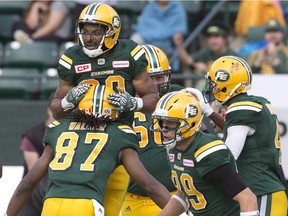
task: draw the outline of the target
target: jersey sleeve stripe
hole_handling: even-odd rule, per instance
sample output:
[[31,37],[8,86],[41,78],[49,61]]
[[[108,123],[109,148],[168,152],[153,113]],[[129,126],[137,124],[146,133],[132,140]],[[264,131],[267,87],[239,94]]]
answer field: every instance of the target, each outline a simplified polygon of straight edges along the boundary
[[72,65],[73,61],[72,59],[68,57],[64,54],[62,54],[61,57],[61,59],[68,63],[68,64]]
[[131,52],[131,56],[134,57],[139,51],[140,50],[143,48],[139,45],[135,47]]
[[131,129],[127,129],[129,128],[125,129],[121,129],[123,132],[132,134],[136,135],[134,131]]
[[253,111],[258,112],[259,112],[262,110],[256,107],[248,106],[239,106],[237,107],[233,107],[228,110],[228,108],[226,114],[228,114],[234,111],[245,110]]
[[71,65],[61,59],[59,60],[59,64],[60,64],[64,67],[70,70],[71,69]]
[[208,149],[218,145],[224,144],[225,143],[221,140],[216,140],[214,141],[213,141],[205,145],[198,149],[195,153],[195,158],[199,156],[201,154]]
[[137,54],[133,57],[136,62],[145,52],[142,48],[138,53],[137,51]]
[[262,109],[262,105],[254,102],[246,101],[242,101],[244,102],[238,102],[231,104],[228,108],[228,109],[238,106],[249,106],[256,107],[260,109]]
[[58,121],[54,121],[47,126],[50,128],[52,128],[59,125],[60,123]]
[[212,153],[220,150],[227,149],[227,147],[223,142],[223,144],[215,146],[203,152],[197,157],[195,157],[196,161],[199,162],[204,158]]

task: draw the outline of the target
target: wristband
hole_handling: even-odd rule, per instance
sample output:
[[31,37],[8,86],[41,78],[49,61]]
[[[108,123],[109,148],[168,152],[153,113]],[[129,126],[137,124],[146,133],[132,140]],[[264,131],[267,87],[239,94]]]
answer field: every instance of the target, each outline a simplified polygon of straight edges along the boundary
[[138,110],[142,109],[143,105],[143,99],[139,98],[140,97],[135,97],[135,98],[137,102],[137,106],[136,111],[140,111]]
[[179,201],[183,207],[185,211],[185,213],[188,209],[188,207],[185,201],[177,195],[175,193],[173,196],[172,194],[171,200],[173,198]]
[[240,216],[258,216],[259,215],[259,211],[258,210],[256,211],[244,212],[240,212]]

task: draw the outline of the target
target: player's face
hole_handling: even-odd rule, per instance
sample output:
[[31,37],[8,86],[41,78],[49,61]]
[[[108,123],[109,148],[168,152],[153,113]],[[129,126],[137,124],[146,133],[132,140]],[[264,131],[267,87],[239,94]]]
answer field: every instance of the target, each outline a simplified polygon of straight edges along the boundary
[[103,25],[97,24],[93,24],[87,23],[83,25],[82,34],[83,39],[85,47],[90,50],[97,49],[106,31],[106,27]]
[[165,75],[160,75],[158,76],[151,76],[151,78],[156,86],[159,85],[163,85],[161,84],[165,83],[166,79],[167,79]]
[[176,132],[177,128],[177,123],[172,121],[162,120],[164,121],[159,122],[162,135],[162,136],[164,140],[165,141],[169,141],[173,139],[175,139]]

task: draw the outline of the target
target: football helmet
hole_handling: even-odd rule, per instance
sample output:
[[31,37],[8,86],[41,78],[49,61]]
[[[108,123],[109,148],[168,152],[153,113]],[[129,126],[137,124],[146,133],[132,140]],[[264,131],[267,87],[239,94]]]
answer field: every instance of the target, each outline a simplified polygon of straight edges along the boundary
[[163,96],[165,94],[169,92],[169,90],[171,83],[171,76],[170,78],[171,71],[171,67],[170,67],[168,59],[164,52],[159,48],[153,45],[147,45],[142,45],[145,51],[145,55],[148,62],[147,69],[146,69],[149,74],[151,77],[156,76],[164,76],[164,82],[160,84],[156,84],[157,88],[158,88],[159,96]]
[[111,93],[115,93],[115,91],[108,87],[104,85],[100,85],[92,84],[94,83],[88,81],[88,82],[91,86],[87,92],[85,94],[83,98],[79,103],[78,105],[78,109],[83,111],[88,114],[91,114],[98,117],[105,116],[109,116],[110,119],[114,119],[118,118],[119,114],[119,111],[115,111],[114,108],[118,108],[116,106],[109,103],[108,102],[108,95]]
[[[120,33],[121,25],[120,18],[118,14],[112,7],[107,4],[99,3],[98,4],[94,3],[87,6],[83,9],[76,23],[76,43],[82,46],[84,53],[91,58],[94,58],[111,49],[116,43],[118,39]],[[83,26],[85,23],[96,24],[105,26],[105,31],[101,41],[97,49],[90,50],[86,48],[83,39]]]
[[174,129],[175,131],[175,138],[168,141],[164,141],[162,137],[162,143],[166,148],[171,149],[176,146],[176,142],[191,137],[195,132],[199,130],[201,124],[202,118],[202,113],[200,105],[198,99],[189,93],[178,91],[173,91],[161,97],[156,106],[155,111],[151,114],[154,121],[153,130],[160,132],[163,125],[163,120],[168,121],[176,122],[178,126]]
[[207,85],[206,86],[205,94],[206,101],[210,102],[215,99],[221,103],[221,104],[225,104],[229,99],[234,97],[239,94],[245,92],[251,88],[252,76],[252,72],[250,67],[246,61],[239,57],[235,56],[224,56],[219,58],[212,64],[210,69],[206,76]]

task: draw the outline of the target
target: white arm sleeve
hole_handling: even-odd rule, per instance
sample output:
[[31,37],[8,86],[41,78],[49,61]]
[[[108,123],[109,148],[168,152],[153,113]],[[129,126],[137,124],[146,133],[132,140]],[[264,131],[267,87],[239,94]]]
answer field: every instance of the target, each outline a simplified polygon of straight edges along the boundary
[[237,160],[242,151],[243,148],[245,143],[246,138],[248,135],[252,135],[255,131],[254,129],[248,126],[240,125],[236,125],[238,126],[232,126],[228,128],[227,133],[228,134],[226,139],[225,142],[225,143],[231,151],[235,159],[236,160]]

